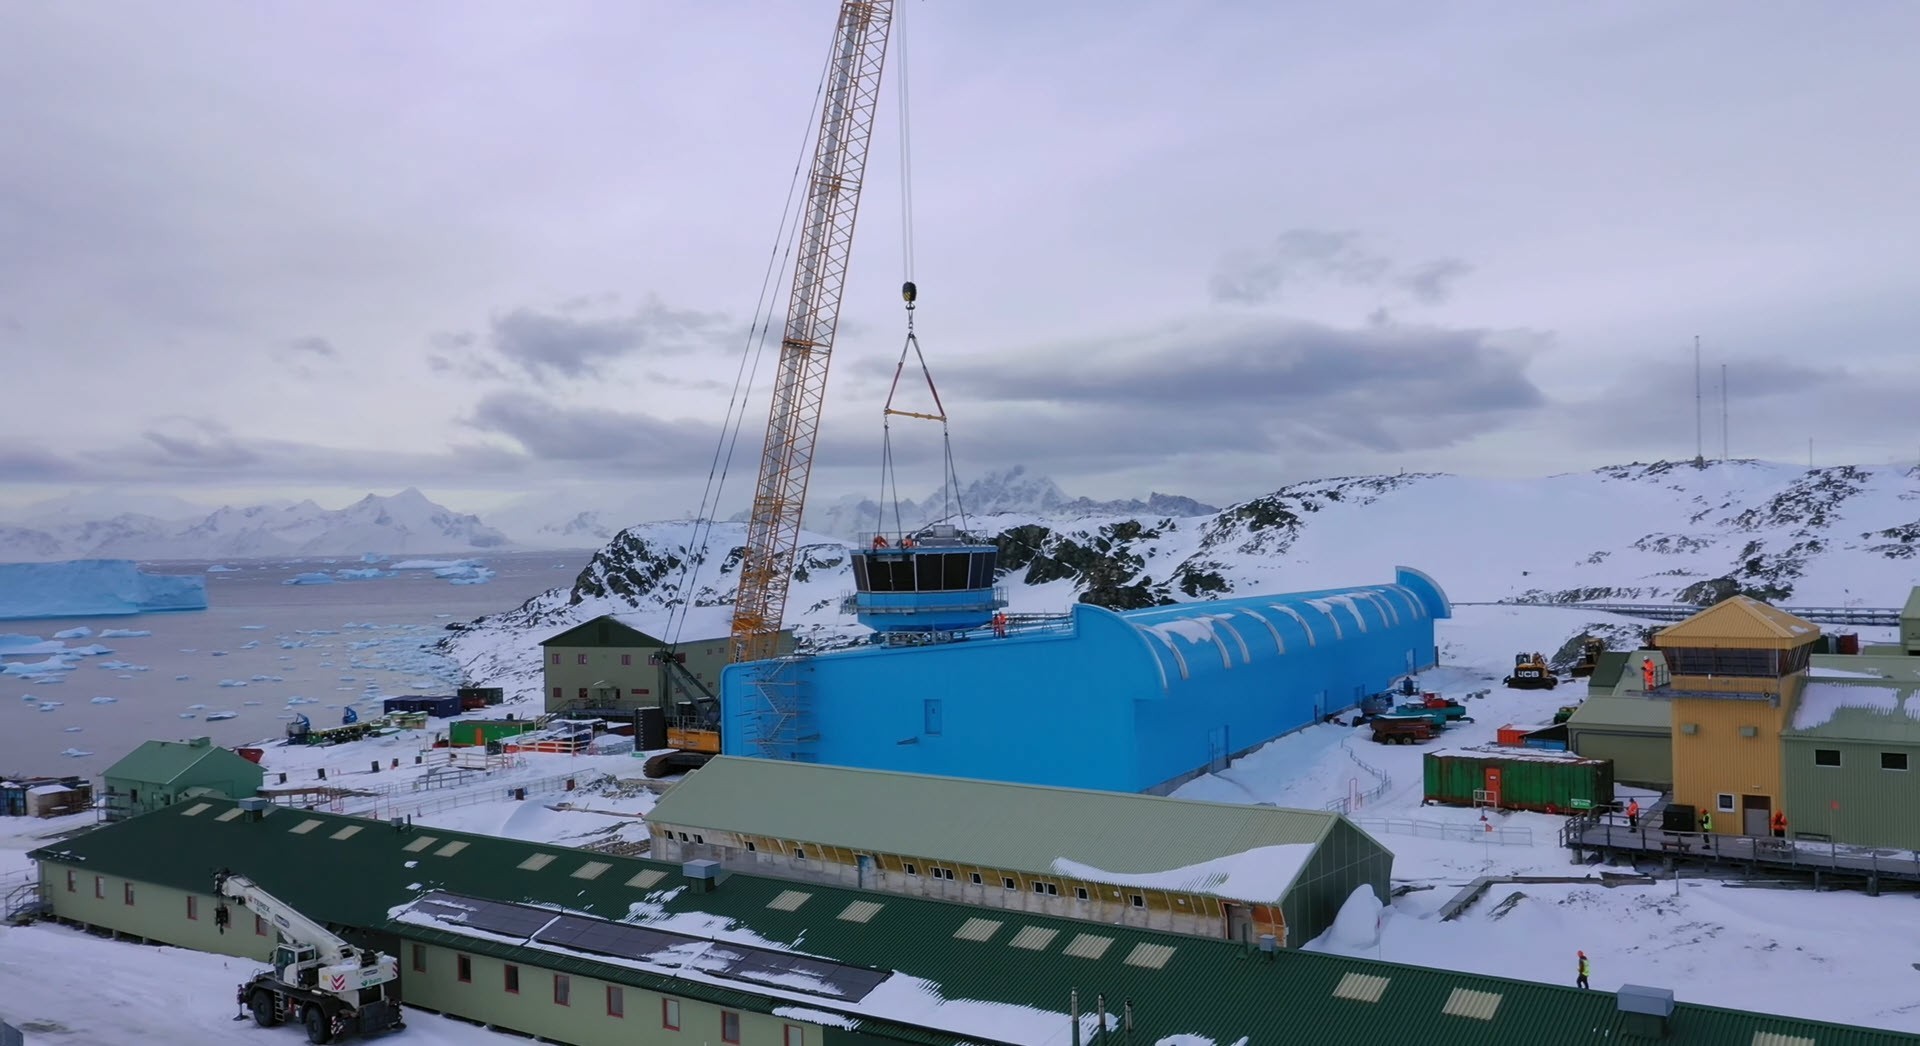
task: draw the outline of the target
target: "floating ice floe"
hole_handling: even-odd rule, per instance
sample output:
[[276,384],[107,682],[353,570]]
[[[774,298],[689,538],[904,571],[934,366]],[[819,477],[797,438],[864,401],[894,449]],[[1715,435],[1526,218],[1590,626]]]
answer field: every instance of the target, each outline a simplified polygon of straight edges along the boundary
[[77,758],[83,758],[92,756],[93,752],[70,747],[63,750],[58,754],[66,757]]
[[334,577],[330,574],[323,572],[310,572],[298,574],[290,578],[283,580],[282,585],[322,585],[335,583]]
[[117,703],[118,699],[110,696],[96,696],[90,699],[90,703],[98,705]]
[[251,631],[264,630],[265,626],[258,624],[251,624],[240,626],[241,630],[249,630]]
[[96,643],[83,646],[70,648],[67,653],[72,655],[85,656],[100,656],[114,653],[112,649]]
[[190,710],[197,711],[206,709],[208,705],[201,703],[196,703],[186,707]]
[[38,707],[40,712],[47,712],[52,711],[62,706],[64,702],[54,701],[42,702]]
[[196,719],[196,713],[188,712],[178,713],[178,718],[185,720]]
[[284,682],[284,677],[265,674],[256,674],[251,677],[251,681],[256,682]]
[[186,681],[190,679],[191,676],[184,674],[174,676],[175,681]]
[[263,702],[258,700],[250,700],[242,702],[244,706],[258,706],[263,704]]
[[260,644],[258,640],[249,640],[249,641],[241,645],[240,649],[247,650],[257,648]]
[[90,627],[79,626],[53,633],[52,638],[62,640],[86,638],[94,634]]
[[244,687],[248,685],[248,681],[232,679],[223,679],[218,682],[218,686],[224,688],[233,688]]
[[69,726],[64,728],[64,732],[75,733],[84,731],[84,727],[80,726]]
[[215,564],[206,568],[206,573],[225,573],[238,572],[240,568],[226,565]]
[[222,657],[227,656],[227,652],[217,650],[215,651],[210,651],[210,656],[217,657]]
[[151,630],[123,629],[114,629],[110,628],[97,633],[101,639],[114,638],[135,638],[148,637],[152,635]]
[[232,719],[237,717],[238,713],[231,711],[220,711],[207,714],[204,721],[220,721]]

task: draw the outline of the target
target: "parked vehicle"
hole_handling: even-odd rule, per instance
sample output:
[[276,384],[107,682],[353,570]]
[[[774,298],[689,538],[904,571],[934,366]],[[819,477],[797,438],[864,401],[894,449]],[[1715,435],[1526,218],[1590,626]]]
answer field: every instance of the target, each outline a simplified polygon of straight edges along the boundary
[[1414,716],[1377,716],[1370,721],[1373,742],[1385,744],[1419,744],[1430,740],[1437,734],[1437,728],[1430,717],[1424,715]]
[[1463,704],[1428,692],[1419,702],[1399,705],[1389,715],[1411,717],[1425,717],[1439,730],[1452,722],[1474,722]]
[[1516,689],[1554,689],[1559,681],[1541,653],[1522,652],[1515,655],[1515,666],[1513,672],[1502,680],[1505,686]]

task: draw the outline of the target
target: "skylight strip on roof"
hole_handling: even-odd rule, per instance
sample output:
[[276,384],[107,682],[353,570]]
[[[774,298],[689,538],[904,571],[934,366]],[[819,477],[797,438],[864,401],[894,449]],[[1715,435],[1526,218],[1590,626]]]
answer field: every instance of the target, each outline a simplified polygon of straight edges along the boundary
[[403,847],[403,851],[418,853],[433,845],[439,837],[429,835],[421,837]]
[[455,856],[471,844],[465,840],[455,840],[449,842],[435,851],[434,856],[446,858]]
[[336,841],[343,841],[362,831],[364,826],[360,825],[350,825],[340,829],[329,836],[330,839]]
[[1379,1003],[1389,982],[1389,978],[1355,972],[1347,972],[1332,993],[1334,997],[1360,1002]]
[[240,808],[236,807],[226,811],[214,818],[215,821],[222,822],[229,822],[239,817],[243,811]]
[[589,880],[597,879],[601,875],[612,867],[612,863],[599,861],[588,861],[574,871],[571,876],[578,879]]
[[1161,944],[1138,943],[1122,961],[1126,964],[1148,969],[1162,969],[1175,953],[1175,947]]
[[1492,1020],[1503,998],[1502,994],[1463,988],[1454,988],[1443,1008],[1443,1014],[1487,1021]]
[[1033,926],[1028,926],[1021,929],[1009,942],[1009,946],[1033,951],[1044,950],[1060,932],[1056,929]]
[[657,869],[648,869],[637,873],[625,882],[626,886],[639,889],[649,889],[665,877],[666,873]]
[[187,817],[197,816],[202,813],[211,808],[211,803],[200,802],[182,811],[180,816]]
[[520,870],[533,871],[538,871],[544,868],[557,858],[557,855],[549,853],[535,853],[524,860],[517,866]]
[[305,834],[310,832],[325,822],[319,819],[307,819],[290,829],[290,834]]

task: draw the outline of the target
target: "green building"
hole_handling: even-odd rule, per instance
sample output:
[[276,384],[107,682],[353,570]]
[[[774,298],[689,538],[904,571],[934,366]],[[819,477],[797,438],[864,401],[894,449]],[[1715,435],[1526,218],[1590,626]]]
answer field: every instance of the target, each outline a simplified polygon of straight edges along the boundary
[[1920,848],[1920,761],[1920,658],[1901,656],[1815,656],[1789,726],[1780,736],[1788,827],[1795,838],[1910,850]]
[[227,749],[213,746],[209,737],[201,737],[186,741],[147,741],[107,769],[103,775],[106,790],[105,817],[111,821],[171,805],[191,797],[207,795],[238,799],[255,795],[264,781],[263,768]]
[[1916,586],[1912,590],[1900,616],[1899,635],[1899,645],[1904,654],[1911,656],[1920,655],[1920,586]]
[[1368,887],[1383,904],[1390,902],[1392,852],[1338,813],[948,777],[723,755],[689,774],[648,812],[653,853],[667,860],[712,859],[746,872],[839,883],[996,909],[1251,942],[1270,934],[1281,947],[1302,945],[1323,933],[1356,888]]
[[1659,650],[1609,651],[1598,656],[1595,673],[1589,678],[1589,695],[1567,722],[1569,749],[1582,757],[1613,760],[1615,783],[1667,791],[1673,786],[1671,710],[1667,702],[1648,698],[1639,666],[1645,657],[1656,661],[1657,679],[1666,678],[1666,655]]
[[[1413,1046],[1441,1044],[1667,1046],[1920,1046],[1918,1036],[1693,1005],[1648,989],[1597,991],[1287,949],[1264,951],[1229,942],[751,875],[715,873],[711,863],[667,864],[566,847],[205,798],[114,823],[33,851],[46,904],[63,924],[255,959],[272,947],[269,930],[240,913],[224,935],[215,930],[212,869],[232,868],[335,932],[398,958],[404,1004],[552,1042],[589,1046],[682,1042],[763,1046],[999,1046],[1328,1042]],[[1111,1032],[1096,1035],[1095,1011],[1103,1001]],[[1077,992],[1080,1033],[1070,1021]]]
[[[542,640],[544,708],[551,713],[579,709],[629,709],[661,706],[664,699],[676,703],[694,699],[679,677],[655,658],[669,646],[619,615],[603,615]],[[676,652],[684,657],[684,668],[718,695],[720,671],[729,661],[729,636],[680,641]],[[790,630],[781,632],[779,653],[791,653],[795,644]]]

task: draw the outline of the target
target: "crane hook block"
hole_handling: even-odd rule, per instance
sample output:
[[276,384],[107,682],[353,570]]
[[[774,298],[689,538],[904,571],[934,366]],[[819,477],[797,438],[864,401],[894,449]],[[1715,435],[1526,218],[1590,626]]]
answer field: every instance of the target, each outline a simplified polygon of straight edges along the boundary
[[902,285],[902,296],[904,301],[910,305],[916,301],[917,297],[917,285],[909,280]]

